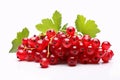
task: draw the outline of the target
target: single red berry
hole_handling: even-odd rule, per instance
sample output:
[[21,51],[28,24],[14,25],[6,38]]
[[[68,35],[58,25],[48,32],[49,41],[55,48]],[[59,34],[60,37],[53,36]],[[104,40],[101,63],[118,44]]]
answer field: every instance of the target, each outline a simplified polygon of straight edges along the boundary
[[84,64],[88,64],[89,62],[89,57],[81,57],[79,61],[80,61],[80,63]]
[[18,50],[16,54],[18,59],[21,60],[21,61],[26,59],[27,54],[25,50],[23,49],[18,49]]
[[96,55],[101,58],[102,57],[104,56],[104,50],[103,49],[99,47],[96,51]]
[[46,58],[48,54],[48,53],[47,49],[43,49],[40,53],[40,57],[43,58],[43,57]]
[[100,60],[100,57],[99,57],[95,55],[92,57],[92,62],[90,63],[94,64],[98,64]]
[[55,53],[56,56],[60,58],[64,57],[65,52],[64,51],[63,47],[60,46],[60,47],[54,49]]
[[91,37],[88,35],[84,35],[82,39],[82,41],[85,47],[87,47],[91,42]]
[[36,46],[36,40],[34,38],[30,38],[29,40],[28,38],[28,47],[33,48],[37,47]]
[[75,33],[75,28],[71,26],[69,26],[68,28],[67,26],[66,32],[68,35],[73,36]]
[[94,37],[91,41],[91,43],[94,49],[95,47],[95,49],[98,48],[100,46],[100,42],[99,39],[95,38]]
[[94,55],[95,50],[94,49],[92,45],[89,45],[86,49],[87,55]]
[[49,60],[47,58],[43,58],[40,60],[40,64],[41,68],[47,68],[49,64]]
[[46,48],[48,46],[50,39],[49,40],[48,36],[44,36],[46,37],[43,39],[42,45],[42,49]]
[[107,49],[107,51],[110,56],[110,58],[111,60],[114,55],[113,51],[109,49],[108,51]]
[[85,52],[85,48],[83,42],[81,41],[79,41],[79,50],[80,54],[83,54]]
[[64,35],[64,33],[60,31],[60,33],[59,31],[56,35],[59,39],[63,33]]
[[48,37],[49,38],[53,37],[53,35],[54,37],[56,33],[55,32],[53,29],[48,29],[50,30],[47,30],[46,34]]
[[54,51],[56,47],[50,43],[49,46],[49,50],[50,54],[55,54],[55,51]]
[[71,45],[71,40],[68,38],[64,38],[62,44],[65,48],[70,48],[72,44]]
[[73,56],[78,56],[79,50],[78,46],[74,45],[75,46],[71,46],[70,51],[70,55]]
[[108,41],[104,41],[102,44],[103,51],[104,50],[108,50],[109,49],[111,45]]
[[68,58],[67,62],[69,66],[76,66],[77,64],[77,58],[72,56],[68,57]]
[[72,45],[74,45],[78,44],[79,39],[78,36],[74,35],[72,37],[71,35],[71,39],[70,37]]
[[104,53],[104,57],[103,55],[102,60],[104,63],[108,63],[110,59],[110,57],[111,57],[109,53],[105,50]]
[[36,44],[36,50],[39,52],[43,50],[43,40],[41,39],[37,41]]
[[59,47],[60,45],[60,39],[58,37],[54,37],[52,40],[51,44],[55,46],[55,47]]
[[26,60],[29,61],[34,61],[35,57],[34,59],[35,54],[35,51],[33,50],[27,50],[27,55]]
[[26,46],[28,45],[28,38],[23,38],[22,40],[22,44]]
[[49,61],[51,65],[54,65],[58,63],[58,59],[55,55],[51,54],[49,57]]
[[40,56],[40,52],[35,52],[35,57],[34,55],[35,61],[35,62],[39,62],[41,58]]

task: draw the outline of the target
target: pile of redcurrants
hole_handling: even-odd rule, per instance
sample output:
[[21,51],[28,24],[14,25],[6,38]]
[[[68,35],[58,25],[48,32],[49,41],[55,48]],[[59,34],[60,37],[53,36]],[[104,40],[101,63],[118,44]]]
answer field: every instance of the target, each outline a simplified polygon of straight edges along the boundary
[[66,63],[70,66],[75,66],[78,64],[76,63],[87,64],[99,64],[102,60],[102,62],[107,63],[110,61],[114,54],[112,50],[110,48],[111,44],[107,41],[105,41],[101,43],[99,39],[95,38],[92,38],[88,35],[84,35],[76,34],[75,32],[75,28],[70,26],[66,30],[66,32],[61,32],[61,31],[57,33],[54,30],[50,29],[46,32],[46,35],[40,35],[38,36],[34,35],[33,37],[29,38],[25,38],[22,40],[22,44],[20,45],[19,46],[16,54],[18,59],[21,61],[34,61],[40,63],[40,64],[42,68],[46,68],[50,65],[54,65],[62,63]]

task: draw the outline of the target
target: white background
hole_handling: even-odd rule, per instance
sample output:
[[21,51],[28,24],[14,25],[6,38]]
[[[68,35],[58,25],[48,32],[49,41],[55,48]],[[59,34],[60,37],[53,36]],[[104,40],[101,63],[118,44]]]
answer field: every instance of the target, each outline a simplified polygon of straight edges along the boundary
[[[119,36],[120,32],[120,4],[119,0],[0,0],[0,80],[89,80],[116,80],[120,80],[120,40]],[[11,44],[12,39],[16,37],[16,33],[21,30],[26,26],[30,31],[30,36],[40,33],[35,29],[35,25],[40,22],[42,18],[52,17],[52,13],[56,10],[61,11],[63,19],[63,23],[69,23],[69,27],[70,25],[74,26],[74,22],[77,14],[81,14],[87,17],[87,19],[91,19],[95,20],[101,30],[101,34],[100,32],[97,36],[101,41],[107,40],[110,41],[112,45],[111,49],[114,51],[115,55],[110,63],[106,64],[94,65],[82,65],[80,64],[75,67],[68,67],[67,65],[63,65],[51,66],[49,68],[45,69],[41,69],[38,63],[26,62],[19,62],[17,59],[15,54],[9,54],[9,49],[10,49],[12,45]]]

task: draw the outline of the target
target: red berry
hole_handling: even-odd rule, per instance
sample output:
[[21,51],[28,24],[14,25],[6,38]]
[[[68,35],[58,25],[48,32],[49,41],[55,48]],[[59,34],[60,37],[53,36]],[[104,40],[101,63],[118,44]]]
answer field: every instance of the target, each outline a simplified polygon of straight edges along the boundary
[[53,35],[54,37],[56,33],[55,32],[53,29],[49,29],[51,30],[47,30],[46,34],[48,37],[49,38],[53,37]]
[[55,51],[55,55],[60,58],[64,57],[65,52],[64,51],[64,50],[61,46],[57,48],[53,51]]
[[25,49],[25,46],[22,44],[18,46],[18,50],[21,49]]
[[22,40],[22,44],[26,46],[28,45],[28,38],[23,38]]
[[108,50],[109,49],[111,45],[108,41],[104,41],[102,44],[103,51],[104,50]]
[[70,55],[73,56],[78,56],[79,50],[78,46],[72,46],[70,49]]
[[46,58],[48,54],[48,51],[45,49],[43,49],[40,53],[40,57],[43,58],[43,57]]
[[83,57],[81,58],[80,59],[80,63],[84,64],[88,64],[89,62],[89,57]]
[[42,47],[42,49],[46,48],[48,46],[50,39],[49,40],[48,36],[45,36],[43,40]]
[[40,56],[40,52],[35,52],[35,57],[34,55],[35,61],[35,62],[39,62],[41,58]]
[[88,35],[84,35],[82,39],[82,41],[85,47],[86,47],[90,44],[91,40],[91,37]]
[[83,54],[85,52],[85,48],[83,43],[81,42],[83,41],[79,41],[79,50],[80,54]]
[[51,65],[54,65],[58,63],[58,59],[55,55],[51,54],[49,57],[49,61]]
[[34,59],[35,53],[35,51],[33,50],[27,50],[27,56],[26,60],[29,61],[34,61],[35,57]]
[[86,50],[87,51],[87,55],[94,55],[94,51],[95,53],[93,46],[91,45],[89,45]]
[[49,60],[46,58],[42,58],[40,61],[40,66],[43,68],[47,68],[49,64]]
[[93,38],[91,42],[92,45],[95,49],[99,47],[100,46],[100,42],[99,39],[95,38]]
[[59,47],[60,43],[60,39],[58,37],[54,37],[52,40],[51,44],[55,46],[55,47]]
[[110,59],[110,55],[105,49],[104,53],[105,51],[104,55],[105,54],[102,58],[102,60],[104,63],[108,63]]
[[113,51],[111,50],[107,50],[107,51],[110,56],[110,58],[111,60],[114,55]]
[[70,26],[66,29],[66,33],[71,36],[73,36],[75,33],[75,28],[71,26]]
[[65,48],[70,48],[71,46],[71,42],[69,38],[64,38],[62,44]]
[[25,50],[23,49],[19,49],[16,54],[18,59],[21,60],[21,61],[26,59],[27,54]]
[[77,64],[77,58],[75,57],[70,56],[70,58],[69,56],[67,62],[69,66],[76,66]]
[[99,57],[95,55],[95,56],[92,57],[92,62],[90,63],[94,64],[98,64],[100,60],[100,57]]
[[101,58],[102,57],[104,56],[104,50],[102,48],[98,48],[96,51],[96,55]]
[[79,39],[78,36],[74,35],[75,36],[71,36],[70,40],[71,39],[72,46],[73,45],[79,44],[78,43]]
[[43,44],[44,46],[43,41],[42,39],[41,39],[37,41],[36,46],[36,50],[40,52],[41,51],[43,50]]

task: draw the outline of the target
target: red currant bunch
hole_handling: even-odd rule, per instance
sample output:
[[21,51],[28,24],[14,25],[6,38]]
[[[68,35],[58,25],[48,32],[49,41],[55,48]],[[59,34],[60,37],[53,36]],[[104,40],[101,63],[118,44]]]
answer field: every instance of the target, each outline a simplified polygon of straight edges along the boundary
[[22,44],[20,45],[19,46],[16,54],[18,59],[22,61],[34,61],[40,63],[40,64],[42,68],[46,68],[50,65],[54,65],[62,63],[66,63],[70,66],[75,66],[78,64],[76,63],[87,64],[99,64],[102,60],[102,62],[107,63],[111,60],[114,54],[112,50],[110,48],[111,45],[109,41],[100,42],[100,40],[96,38],[91,38],[90,35],[84,35],[76,34],[75,32],[75,28],[71,26],[67,28],[65,33],[63,32],[59,32],[57,33],[53,30],[52,29],[47,31],[45,36],[38,36],[34,35],[33,37],[29,38],[25,38],[22,40]]

